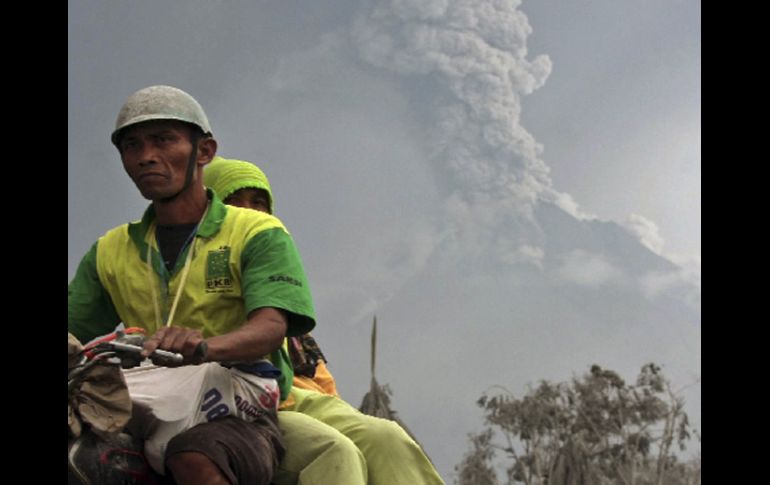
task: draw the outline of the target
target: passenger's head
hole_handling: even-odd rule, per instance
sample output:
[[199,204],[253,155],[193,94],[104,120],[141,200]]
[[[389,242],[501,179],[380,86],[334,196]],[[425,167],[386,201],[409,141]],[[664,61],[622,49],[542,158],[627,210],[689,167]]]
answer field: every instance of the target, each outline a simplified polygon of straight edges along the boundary
[[227,204],[261,211],[272,214],[274,209],[273,197],[268,179],[262,171],[254,164],[242,160],[226,159],[217,155],[203,172],[203,181],[205,185],[213,189],[218,196]]

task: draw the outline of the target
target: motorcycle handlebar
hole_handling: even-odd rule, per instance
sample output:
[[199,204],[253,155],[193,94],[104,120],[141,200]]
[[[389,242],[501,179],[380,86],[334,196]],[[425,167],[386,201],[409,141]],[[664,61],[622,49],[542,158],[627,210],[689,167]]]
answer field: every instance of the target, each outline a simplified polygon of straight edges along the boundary
[[[155,349],[150,355],[150,358],[156,357],[171,364],[181,364],[183,361],[183,355],[159,349]],[[110,342],[110,344],[114,350],[134,353],[139,354],[143,349],[142,347],[135,345],[118,342]]]

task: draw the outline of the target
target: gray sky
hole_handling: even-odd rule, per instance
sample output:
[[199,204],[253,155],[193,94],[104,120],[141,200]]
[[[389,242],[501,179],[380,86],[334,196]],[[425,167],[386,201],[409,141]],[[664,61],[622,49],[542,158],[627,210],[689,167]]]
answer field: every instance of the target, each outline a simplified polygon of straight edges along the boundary
[[[565,380],[596,362],[632,378],[649,359],[661,363],[679,386],[700,377],[700,3],[691,1],[545,0],[526,2],[435,0],[301,2],[277,1],[104,2],[76,0],[69,3],[68,278],[91,243],[108,228],[138,218],[147,205],[123,171],[109,137],[119,107],[133,91],[152,84],[174,84],[195,96],[206,110],[223,156],[254,161],[266,171],[276,194],[276,212],[295,237],[306,265],[318,314],[317,336],[344,397],[357,407],[368,385],[368,334],[373,313],[380,321],[378,379],[393,387],[395,408],[424,444],[447,482],[466,448],[466,433],[482,429],[475,399],[497,383],[519,394],[539,379]],[[688,389],[689,411],[700,429],[700,385]]]

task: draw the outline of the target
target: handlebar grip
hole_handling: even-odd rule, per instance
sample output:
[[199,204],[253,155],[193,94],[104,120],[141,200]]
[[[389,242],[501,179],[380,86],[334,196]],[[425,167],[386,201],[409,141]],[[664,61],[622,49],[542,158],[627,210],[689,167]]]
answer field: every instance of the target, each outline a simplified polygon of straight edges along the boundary
[[[159,349],[155,349],[150,355],[150,357],[157,357],[172,364],[181,364],[183,361],[183,355]],[[111,347],[118,351],[125,351],[138,354],[142,351],[142,347],[135,345],[118,342],[108,342]]]
[[181,364],[183,361],[183,356],[180,354],[158,349],[157,349],[151,353],[150,357],[156,356],[169,363],[177,364]]

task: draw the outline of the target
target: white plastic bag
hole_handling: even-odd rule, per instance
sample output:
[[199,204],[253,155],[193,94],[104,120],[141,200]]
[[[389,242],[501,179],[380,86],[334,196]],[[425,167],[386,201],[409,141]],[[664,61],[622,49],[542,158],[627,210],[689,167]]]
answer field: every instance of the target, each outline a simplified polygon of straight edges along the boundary
[[147,365],[125,370],[124,374],[131,398],[139,406],[147,406],[153,413],[145,417],[140,425],[145,439],[145,454],[152,467],[159,473],[164,474],[164,456],[167,444],[176,435],[200,423],[207,422],[221,416],[233,415],[250,422],[267,410],[272,412],[277,409],[280,396],[280,391],[276,380],[247,373],[234,368],[226,368],[214,362],[200,365],[171,368]]

